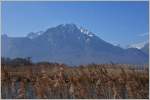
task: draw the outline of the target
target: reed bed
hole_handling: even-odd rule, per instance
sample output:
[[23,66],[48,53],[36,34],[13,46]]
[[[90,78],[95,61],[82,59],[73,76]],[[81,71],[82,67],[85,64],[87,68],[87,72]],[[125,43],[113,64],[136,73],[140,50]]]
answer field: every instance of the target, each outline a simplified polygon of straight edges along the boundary
[[148,67],[141,70],[134,69],[130,67],[132,65],[110,64],[105,64],[97,65],[93,64],[84,66],[73,67],[69,67],[65,65],[59,64],[43,64],[39,65],[35,64],[36,65],[24,66],[19,66],[14,68],[9,65],[3,65],[1,69],[1,94],[3,99],[148,99],[149,97],[149,76]]

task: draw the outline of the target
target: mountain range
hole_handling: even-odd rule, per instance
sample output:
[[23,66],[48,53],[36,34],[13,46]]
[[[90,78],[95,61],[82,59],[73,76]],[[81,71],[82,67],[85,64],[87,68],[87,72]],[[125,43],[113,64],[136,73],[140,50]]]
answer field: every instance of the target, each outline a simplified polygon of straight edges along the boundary
[[37,32],[32,32],[27,35],[28,36],[22,37],[10,37],[5,34],[1,36],[1,56],[4,57],[16,58],[17,57],[31,57],[34,62],[43,61],[53,62],[64,63],[70,65],[74,65],[87,64],[94,63],[98,64],[103,63],[109,63],[114,62],[112,63],[131,64],[147,64],[149,59],[148,58],[148,54],[147,49],[148,45],[144,47],[141,49],[134,48],[130,48],[124,49],[118,46],[116,46],[105,41],[93,33],[88,31],[88,30],[81,27],[79,27],[74,24],[62,24],[57,26],[46,29],[48,30]]

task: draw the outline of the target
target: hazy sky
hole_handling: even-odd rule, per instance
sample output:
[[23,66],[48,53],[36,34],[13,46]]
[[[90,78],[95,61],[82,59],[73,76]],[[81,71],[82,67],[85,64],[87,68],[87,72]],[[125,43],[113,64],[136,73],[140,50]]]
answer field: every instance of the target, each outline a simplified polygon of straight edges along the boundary
[[12,1],[14,2],[2,2],[2,34],[6,34],[9,36],[17,37],[20,36],[25,36],[30,32],[34,32],[42,30],[46,30],[47,28],[55,26],[61,24],[70,23],[74,23],[79,26],[82,26],[98,35],[102,39],[111,43],[118,44],[125,46],[129,44],[131,44],[146,41],[148,38],[148,16],[149,18],[148,9],[148,3],[147,1],[143,2],[109,2],[101,2],[103,1],[97,2],[26,2],[16,2]]

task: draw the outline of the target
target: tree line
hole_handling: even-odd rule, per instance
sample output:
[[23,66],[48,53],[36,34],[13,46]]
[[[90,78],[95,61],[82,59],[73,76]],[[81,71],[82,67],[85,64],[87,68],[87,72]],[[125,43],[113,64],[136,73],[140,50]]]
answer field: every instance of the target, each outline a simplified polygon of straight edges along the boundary
[[11,58],[5,57],[1,57],[1,64],[3,65],[7,64],[5,65],[11,65],[15,66],[22,65],[32,65],[33,63],[31,59],[31,57],[21,58]]

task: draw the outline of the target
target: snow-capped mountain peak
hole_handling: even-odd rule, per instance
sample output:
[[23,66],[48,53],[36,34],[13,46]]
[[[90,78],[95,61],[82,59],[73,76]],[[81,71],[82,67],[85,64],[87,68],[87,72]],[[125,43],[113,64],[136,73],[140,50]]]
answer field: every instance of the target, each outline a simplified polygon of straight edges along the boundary
[[61,24],[59,25],[48,29],[49,31],[53,30],[54,32],[59,31],[59,33],[65,33],[63,34],[67,33],[71,33],[76,34],[77,32],[79,36],[79,33],[81,33],[85,35],[86,36],[90,37],[97,36],[95,34],[86,29],[81,26],[77,26],[77,25],[72,23],[70,24]]
[[59,27],[68,29],[72,29],[73,30],[77,28],[78,27],[74,24],[61,24],[55,27]]

